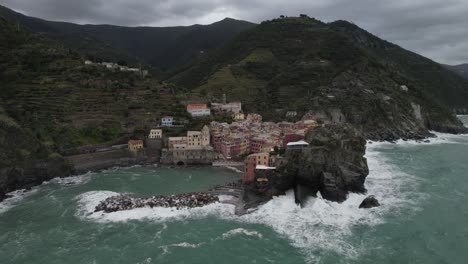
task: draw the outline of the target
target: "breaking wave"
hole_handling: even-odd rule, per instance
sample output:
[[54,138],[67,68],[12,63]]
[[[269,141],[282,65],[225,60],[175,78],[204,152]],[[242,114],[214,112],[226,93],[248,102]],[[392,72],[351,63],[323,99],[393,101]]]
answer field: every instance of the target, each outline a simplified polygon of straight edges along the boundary
[[234,236],[241,235],[251,236],[261,238],[264,236],[262,234],[258,232],[253,230],[249,230],[242,228],[236,228],[238,229],[234,229],[222,234],[222,239],[226,239]]
[[204,243],[192,244],[187,242],[183,242],[181,243],[173,244],[161,246],[158,247],[163,250],[163,255],[171,253],[170,248],[176,247],[183,248],[190,248],[195,249],[193,248],[198,248],[203,245],[206,243]]
[[90,172],[87,173],[75,176],[65,177],[62,178],[58,177],[52,179],[52,180],[44,182],[43,185],[50,184],[58,184],[64,186],[75,186],[85,184],[91,180],[92,175],[94,175],[94,173]]
[[0,203],[0,214],[1,214],[16,206],[20,204],[23,199],[30,195],[37,192],[39,188],[35,187],[30,190],[18,190],[8,193],[9,198],[6,199],[1,202]]
[[108,191],[92,191],[77,196],[78,206],[77,216],[81,218],[103,223],[110,222],[124,222],[132,220],[146,220],[157,222],[164,222],[170,220],[198,219],[213,215],[223,217],[234,214],[234,206],[217,203],[207,205],[207,206],[195,208],[186,208],[177,210],[176,208],[167,208],[155,207],[151,208],[147,207],[109,213],[99,212],[94,212],[95,207],[103,200],[112,196],[118,195],[119,193]]

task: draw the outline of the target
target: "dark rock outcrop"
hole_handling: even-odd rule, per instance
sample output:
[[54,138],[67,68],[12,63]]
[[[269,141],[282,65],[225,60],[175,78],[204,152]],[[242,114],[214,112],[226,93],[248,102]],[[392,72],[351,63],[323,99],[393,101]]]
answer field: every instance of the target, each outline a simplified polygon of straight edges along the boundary
[[364,208],[366,209],[380,206],[380,203],[378,201],[375,197],[371,195],[371,196],[366,197],[359,206],[359,208]]
[[56,157],[41,161],[32,161],[26,164],[19,164],[13,167],[8,167],[0,169],[0,201],[7,198],[5,194],[12,191],[20,189],[29,189],[34,186],[39,185],[43,182],[50,180],[56,177],[62,177],[71,175],[73,167],[61,157]]
[[283,164],[277,164],[277,170],[257,171],[255,182],[246,187],[244,198],[247,207],[254,207],[269,200],[273,196],[279,195],[290,189],[294,189],[300,193],[296,194],[296,201],[302,204],[303,200],[309,195],[316,195],[319,191],[325,199],[333,201],[342,202],[346,199],[349,192],[366,193],[364,185],[365,179],[369,172],[365,156],[365,139],[350,126],[328,125],[317,128],[306,135],[306,139],[311,145],[301,150],[288,150],[283,160]]

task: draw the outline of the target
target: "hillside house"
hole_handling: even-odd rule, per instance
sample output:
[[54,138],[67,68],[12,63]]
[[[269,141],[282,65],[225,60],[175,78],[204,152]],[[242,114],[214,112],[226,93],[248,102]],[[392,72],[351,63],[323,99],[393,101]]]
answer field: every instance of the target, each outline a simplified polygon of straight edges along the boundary
[[165,127],[173,126],[174,118],[171,116],[165,116],[161,118],[161,126],[167,126]]
[[163,133],[162,129],[151,129],[149,134],[148,137],[150,139],[161,139],[163,134]]
[[138,151],[143,149],[144,147],[143,141],[141,140],[129,140],[128,143],[128,150],[132,152],[138,152]]
[[288,118],[292,118],[297,116],[297,112],[295,111],[289,111],[286,113],[286,117]]
[[187,107],[187,112],[193,117],[211,116],[211,112],[210,108],[208,108],[207,104],[188,104]]

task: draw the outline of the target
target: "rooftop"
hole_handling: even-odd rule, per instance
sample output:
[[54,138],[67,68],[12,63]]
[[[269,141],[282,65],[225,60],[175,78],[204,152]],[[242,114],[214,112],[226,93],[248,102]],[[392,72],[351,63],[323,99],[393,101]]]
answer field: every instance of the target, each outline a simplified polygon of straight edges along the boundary
[[277,168],[275,167],[271,167],[263,165],[257,165],[256,168],[258,170],[274,170]]
[[299,141],[294,142],[290,142],[286,145],[289,146],[293,146],[304,145],[308,146],[310,144],[303,140],[301,140]]
[[207,104],[188,104],[187,106],[187,110],[201,109],[205,109],[209,108],[207,106]]

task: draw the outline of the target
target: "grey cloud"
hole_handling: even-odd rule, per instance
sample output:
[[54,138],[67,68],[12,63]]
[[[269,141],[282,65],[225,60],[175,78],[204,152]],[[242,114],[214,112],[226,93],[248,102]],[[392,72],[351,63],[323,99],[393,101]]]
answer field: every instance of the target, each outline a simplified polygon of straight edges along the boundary
[[205,24],[214,22],[225,17],[231,17],[256,22],[276,17],[280,15],[296,15],[304,13],[327,22],[339,19],[349,20],[378,36],[388,40],[439,62],[453,64],[468,62],[468,2],[464,0],[394,0],[390,1],[368,0],[235,0],[81,0],[2,0],[2,3],[8,7],[25,12],[29,15],[46,19],[79,23],[127,25],[125,26],[150,25],[156,26],[185,25],[198,23]]

